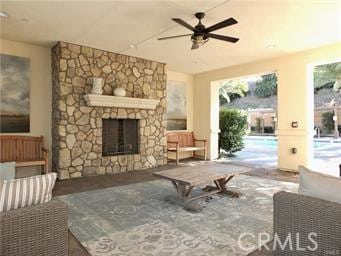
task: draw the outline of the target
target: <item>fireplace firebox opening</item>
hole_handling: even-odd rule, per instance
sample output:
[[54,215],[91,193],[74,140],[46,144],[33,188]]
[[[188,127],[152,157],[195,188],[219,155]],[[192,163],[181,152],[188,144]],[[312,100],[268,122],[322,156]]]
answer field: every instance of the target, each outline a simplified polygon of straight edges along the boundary
[[113,156],[120,155],[139,154],[139,119],[102,119],[103,123],[102,138],[102,156]]

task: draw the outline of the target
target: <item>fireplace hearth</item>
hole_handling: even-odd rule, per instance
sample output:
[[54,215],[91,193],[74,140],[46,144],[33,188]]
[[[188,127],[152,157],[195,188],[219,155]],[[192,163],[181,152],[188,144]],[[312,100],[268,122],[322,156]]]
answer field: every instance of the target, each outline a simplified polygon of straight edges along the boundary
[[139,125],[138,127],[139,119],[103,119],[102,142],[102,156],[115,156],[120,155],[139,154]]

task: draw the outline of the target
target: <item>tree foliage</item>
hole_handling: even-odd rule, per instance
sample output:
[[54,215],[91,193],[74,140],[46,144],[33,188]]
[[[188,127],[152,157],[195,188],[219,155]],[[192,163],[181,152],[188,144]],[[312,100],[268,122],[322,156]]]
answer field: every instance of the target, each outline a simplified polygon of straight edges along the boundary
[[245,112],[240,110],[234,109],[224,109],[220,111],[220,121],[219,125],[221,130],[219,138],[219,143],[220,147],[224,150],[230,155],[235,152],[240,151],[244,146],[243,141],[243,137],[246,133],[247,127],[247,116]]
[[277,77],[275,73],[271,73],[273,74],[262,75],[261,77],[262,79],[261,80],[256,82],[256,86],[254,92],[257,97],[262,98],[266,98],[277,94]]
[[341,62],[336,62],[338,63],[333,63],[314,67],[314,89],[317,90],[328,87],[333,88],[333,90],[337,92],[341,90]]
[[219,89],[219,93],[220,99],[225,99],[227,103],[230,103],[231,100],[235,98],[244,97],[248,91],[249,90],[247,82],[242,80],[230,80],[226,82],[222,82]]
[[322,123],[323,127],[328,134],[332,133],[332,132],[334,128],[334,122],[333,118],[334,114],[333,112],[324,112],[322,115]]

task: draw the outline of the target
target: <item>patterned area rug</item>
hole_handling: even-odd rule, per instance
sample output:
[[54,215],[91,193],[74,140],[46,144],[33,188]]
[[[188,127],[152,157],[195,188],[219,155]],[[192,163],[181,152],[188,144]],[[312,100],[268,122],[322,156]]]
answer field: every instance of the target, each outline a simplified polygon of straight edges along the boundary
[[[237,199],[222,195],[217,195],[208,200],[199,201],[205,207],[202,212],[197,213],[185,210],[180,206],[165,200],[165,196],[174,195],[175,191],[170,182],[159,180],[74,194],[58,197],[68,204],[70,208],[69,227],[72,232],[92,256],[129,256],[152,255],[173,256],[246,255],[251,252],[241,249],[238,242],[240,234],[247,232],[256,235],[265,232],[272,233],[272,194],[282,190],[296,192],[298,184],[277,181],[241,175],[231,180],[228,187],[232,190],[242,193],[241,197]],[[241,241],[243,246],[257,245],[257,240],[250,237]]]

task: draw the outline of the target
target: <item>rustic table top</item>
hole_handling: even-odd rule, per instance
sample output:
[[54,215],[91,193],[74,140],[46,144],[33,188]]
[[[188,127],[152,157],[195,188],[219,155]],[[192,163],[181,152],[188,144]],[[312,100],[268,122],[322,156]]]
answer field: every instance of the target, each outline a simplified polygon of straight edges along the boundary
[[204,165],[192,167],[178,168],[162,171],[152,173],[154,175],[171,181],[180,182],[190,186],[195,186],[207,183],[207,182],[211,182],[215,180],[226,178],[230,176],[233,176],[248,172],[251,170],[250,168],[239,166],[227,164],[214,164],[210,165]]

